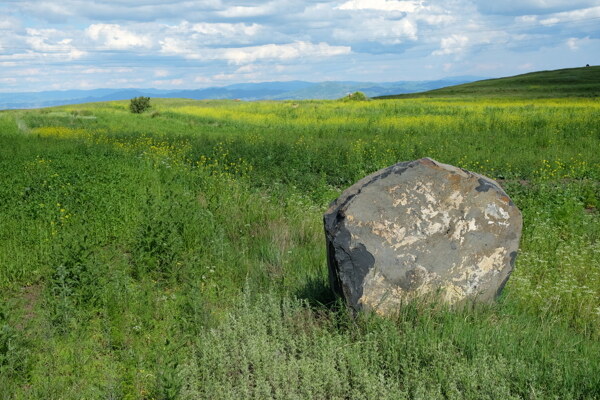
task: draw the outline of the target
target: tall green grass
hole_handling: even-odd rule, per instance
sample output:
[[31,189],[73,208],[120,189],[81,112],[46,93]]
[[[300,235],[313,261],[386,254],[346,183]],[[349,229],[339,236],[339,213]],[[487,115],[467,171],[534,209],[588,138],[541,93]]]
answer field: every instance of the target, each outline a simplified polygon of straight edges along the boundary
[[[154,114],[131,115],[125,101],[0,114],[0,366],[0,392],[3,398],[123,398],[156,399],[187,398],[600,398],[600,277],[599,250],[600,158],[598,154],[600,105],[595,100],[493,101],[440,101],[253,103],[153,100]],[[394,320],[367,315],[352,318],[328,290],[321,217],[328,203],[350,184],[370,172],[393,163],[427,156],[498,178],[525,216],[522,252],[498,305],[458,310],[409,303]]]

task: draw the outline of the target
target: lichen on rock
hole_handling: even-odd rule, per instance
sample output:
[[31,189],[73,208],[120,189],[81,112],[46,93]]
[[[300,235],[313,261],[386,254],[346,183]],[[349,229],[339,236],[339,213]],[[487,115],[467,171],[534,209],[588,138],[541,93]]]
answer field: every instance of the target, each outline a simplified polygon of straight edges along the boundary
[[513,268],[522,228],[522,218],[519,210],[496,182],[481,175],[424,158],[416,161],[399,163],[379,171],[362,179],[342,193],[332,204],[324,216],[331,287],[355,310],[372,310],[382,314],[392,314],[404,301],[418,297],[435,295],[450,305],[469,298],[480,301],[491,301],[500,293]]

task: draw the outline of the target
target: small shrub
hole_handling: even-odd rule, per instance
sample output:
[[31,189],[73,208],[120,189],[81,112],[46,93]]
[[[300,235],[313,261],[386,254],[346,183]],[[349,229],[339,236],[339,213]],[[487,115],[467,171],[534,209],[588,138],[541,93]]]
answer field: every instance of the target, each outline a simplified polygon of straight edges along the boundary
[[147,110],[151,107],[150,102],[150,98],[148,97],[147,97],[142,96],[131,99],[130,103],[129,108],[132,113],[140,114]]
[[363,92],[357,91],[353,93],[350,93],[339,100],[341,100],[346,102],[349,101],[364,101],[368,100],[368,98]]

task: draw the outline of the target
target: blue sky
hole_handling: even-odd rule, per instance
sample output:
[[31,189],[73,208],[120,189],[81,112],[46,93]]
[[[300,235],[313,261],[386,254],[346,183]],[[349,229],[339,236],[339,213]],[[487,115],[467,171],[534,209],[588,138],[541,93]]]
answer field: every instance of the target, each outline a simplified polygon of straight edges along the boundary
[[371,81],[426,80],[465,75],[499,77],[539,70],[600,64],[600,0],[449,0],[445,1],[375,0],[300,1],[294,0],[251,1],[201,0],[0,0],[0,88],[1,92],[130,87],[176,89],[199,88],[245,82],[300,80],[315,81],[338,80]]

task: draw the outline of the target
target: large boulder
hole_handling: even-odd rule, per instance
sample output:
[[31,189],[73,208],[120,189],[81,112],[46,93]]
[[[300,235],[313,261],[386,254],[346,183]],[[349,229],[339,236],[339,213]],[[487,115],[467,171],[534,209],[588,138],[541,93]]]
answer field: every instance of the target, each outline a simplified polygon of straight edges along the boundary
[[415,161],[399,163],[379,171],[362,179],[342,193],[332,204],[324,216],[330,280],[331,287],[355,310],[371,310],[381,314],[394,314],[403,302],[419,297],[434,298],[453,304],[468,299],[489,302],[499,294],[512,271],[517,253],[522,227],[521,213],[507,195],[495,181],[478,174],[424,158]]

